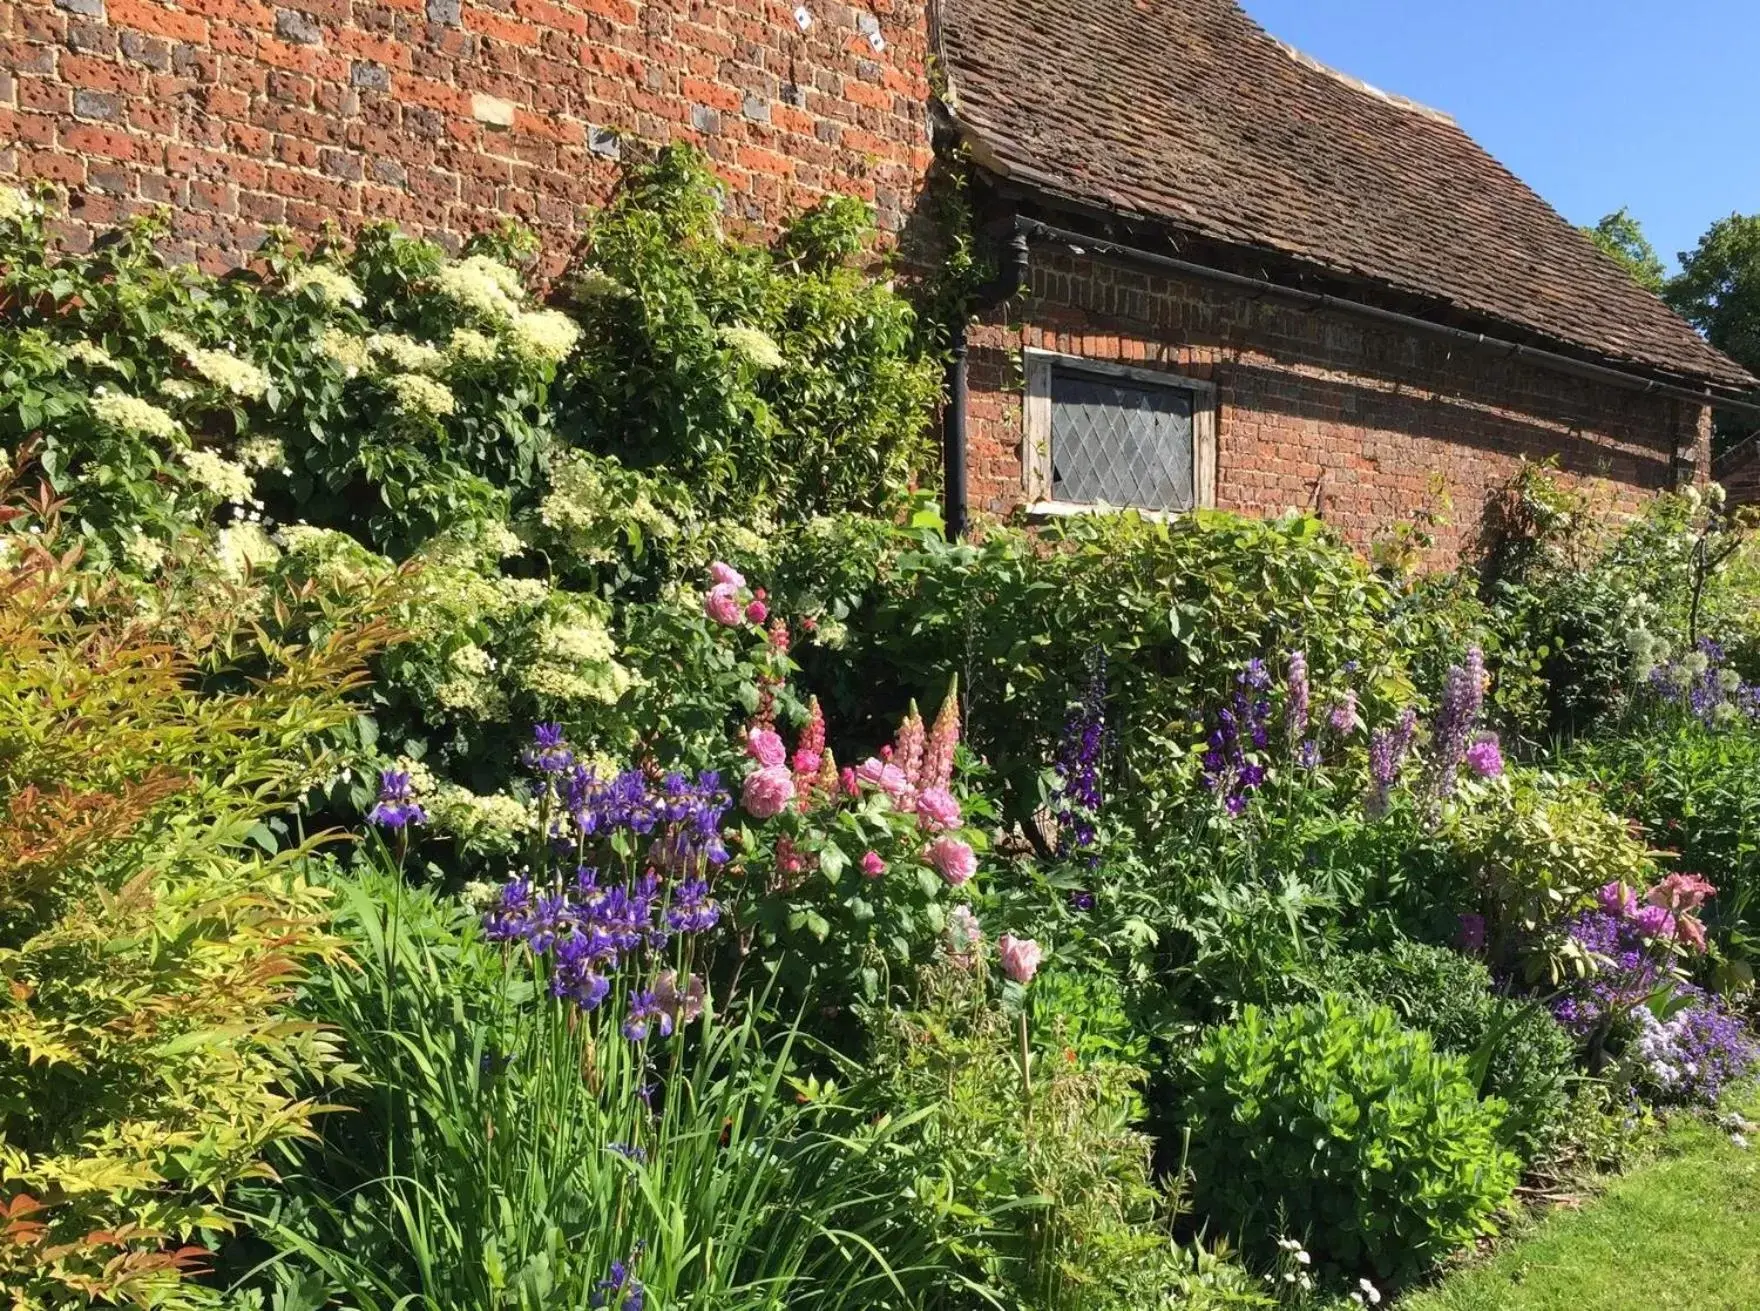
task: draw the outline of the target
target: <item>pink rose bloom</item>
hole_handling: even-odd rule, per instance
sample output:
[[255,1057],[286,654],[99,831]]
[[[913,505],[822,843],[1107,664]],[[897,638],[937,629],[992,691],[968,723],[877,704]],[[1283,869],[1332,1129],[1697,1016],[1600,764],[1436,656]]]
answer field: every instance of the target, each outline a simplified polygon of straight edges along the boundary
[[773,730],[760,727],[751,730],[747,735],[746,753],[764,768],[783,766],[786,760],[786,748],[780,736]]
[[1689,912],[1698,908],[1717,891],[1716,887],[1699,875],[1687,873],[1675,873],[1669,875],[1648,892],[1646,899],[1649,903],[1679,912]]
[[1031,982],[1042,960],[1042,950],[1035,940],[1018,938],[1005,933],[998,941],[1002,967],[1007,977],[1019,984],[1025,985]]
[[971,846],[962,840],[944,835],[935,839],[928,847],[927,854],[929,862],[950,886],[961,886],[970,880],[976,872],[976,856]]
[[742,621],[742,610],[735,585],[722,583],[712,588],[705,599],[705,614],[720,625],[732,627],[740,625]]
[[716,586],[725,586],[737,590],[746,587],[746,578],[725,562],[717,561],[710,566],[710,574]]
[[823,757],[821,753],[805,750],[797,749],[793,758],[793,769],[798,777],[809,778],[818,776],[823,764]]
[[910,784],[903,770],[891,762],[872,757],[857,767],[856,774],[859,779],[878,788],[896,801],[911,791]]
[[859,795],[859,789],[858,776],[853,768],[846,766],[839,771],[839,784],[846,795],[853,798]]
[[875,851],[870,849],[862,856],[861,867],[865,876],[870,879],[878,879],[886,872],[887,866],[883,858]]
[[1702,955],[1708,948],[1704,925],[1694,916],[1683,914],[1678,919],[1676,927],[1677,940]]
[[762,767],[746,777],[742,787],[742,804],[749,813],[759,819],[768,819],[780,814],[796,796],[796,789],[793,777],[786,768],[779,765]]
[[930,788],[919,795],[917,803],[917,812],[925,828],[937,832],[958,827],[962,818],[961,807],[956,798],[946,788]]
[[764,601],[755,599],[745,606],[744,615],[747,621],[756,625],[762,625],[768,617],[768,610]]

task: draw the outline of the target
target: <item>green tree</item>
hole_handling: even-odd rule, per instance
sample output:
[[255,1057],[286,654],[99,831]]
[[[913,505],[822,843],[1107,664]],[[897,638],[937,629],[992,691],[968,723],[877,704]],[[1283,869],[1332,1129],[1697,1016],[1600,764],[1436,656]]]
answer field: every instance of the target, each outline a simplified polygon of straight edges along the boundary
[[1645,289],[1659,295],[1664,293],[1666,278],[1664,265],[1639,223],[1623,206],[1617,211],[1604,216],[1596,226],[1581,229],[1602,251],[1614,259]]
[[1693,251],[1680,254],[1682,272],[1668,284],[1665,294],[1670,304],[1720,349],[1753,372],[1760,373],[1760,216],[1732,215],[1713,224]]

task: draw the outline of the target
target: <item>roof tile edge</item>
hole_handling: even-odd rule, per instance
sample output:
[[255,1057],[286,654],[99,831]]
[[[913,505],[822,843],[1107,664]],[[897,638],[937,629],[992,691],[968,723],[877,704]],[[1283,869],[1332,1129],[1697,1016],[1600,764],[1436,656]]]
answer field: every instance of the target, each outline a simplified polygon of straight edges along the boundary
[[1356,90],[1397,107],[1458,129],[1458,122],[1452,115],[1409,98],[1385,91],[1369,83],[1328,65],[1280,39],[1267,33],[1268,38],[1293,60],[1299,64]]

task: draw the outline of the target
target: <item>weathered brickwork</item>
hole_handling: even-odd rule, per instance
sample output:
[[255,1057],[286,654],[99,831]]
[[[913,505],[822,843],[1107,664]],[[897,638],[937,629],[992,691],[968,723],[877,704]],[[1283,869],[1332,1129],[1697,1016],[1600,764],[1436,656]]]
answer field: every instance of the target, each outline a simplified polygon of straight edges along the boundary
[[129,213],[160,202],[174,207],[180,250],[214,268],[240,263],[272,223],[304,230],[381,218],[451,241],[511,216],[539,228],[551,250],[565,251],[586,215],[614,186],[622,142],[691,141],[705,148],[728,183],[733,216],[763,228],[825,193],[852,193],[874,202],[884,228],[901,228],[929,162],[926,5],[912,0],[872,0],[859,6],[804,0],[804,31],[792,0],[270,0],[0,0],[0,176],[50,179],[71,189],[74,205],[64,238],[75,246]]
[[[508,216],[535,226],[559,259],[615,183],[620,153],[674,140],[700,144],[728,183],[730,218],[762,233],[826,193],[853,193],[874,202],[883,228],[897,234],[914,218],[931,163],[928,0],[802,1],[749,0],[0,0],[0,179],[50,179],[67,187],[72,208],[61,237],[76,249],[127,214],[161,203],[175,212],[175,252],[217,269],[240,264],[274,223],[306,231],[382,218],[453,243]],[[1677,479],[1677,444],[1708,454],[1709,418],[1695,407],[1583,382],[1338,317],[1160,278],[1090,259],[1036,250],[1033,295],[1011,325],[993,321],[972,334],[971,462],[973,507],[1001,514],[1022,502],[1020,348],[1035,346],[1211,379],[1219,390],[1217,503],[1258,514],[1314,506],[1358,544],[1446,496],[1453,503],[1435,555],[1446,562],[1472,540],[1487,491],[1504,483],[1521,457],[1556,456],[1573,477],[1600,482],[1624,505]]]
[[1694,450],[1701,471],[1709,456],[1709,414],[1697,406],[1610,388],[1388,330],[1367,322],[1141,272],[1092,258],[1034,250],[1031,296],[1016,303],[1010,316],[973,329],[971,347],[971,502],[974,509],[1003,514],[1022,502],[1022,349],[1032,348],[1167,371],[1212,382],[1217,387],[1217,505],[1250,513],[1274,514],[1291,507],[1314,508],[1361,548],[1390,526],[1449,499],[1448,522],[1437,530],[1436,563],[1448,562],[1472,543],[1487,495],[1508,481],[1522,459],[1557,458],[1563,471],[1579,482],[1598,484],[1613,504],[1633,509],[1647,493],[1676,484],[1678,447]]

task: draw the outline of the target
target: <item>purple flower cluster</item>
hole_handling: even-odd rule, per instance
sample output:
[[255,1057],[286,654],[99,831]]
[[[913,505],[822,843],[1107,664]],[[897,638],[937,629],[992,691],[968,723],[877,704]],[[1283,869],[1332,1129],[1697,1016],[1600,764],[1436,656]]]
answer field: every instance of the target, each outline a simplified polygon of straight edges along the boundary
[[1285,714],[1286,733],[1293,751],[1301,758],[1309,746],[1314,748],[1317,763],[1318,743],[1307,739],[1310,721],[1311,690],[1307,658],[1304,652],[1295,652],[1288,655]]
[[1249,798],[1265,781],[1266,771],[1250,753],[1263,751],[1269,743],[1272,706],[1266,691],[1272,682],[1263,660],[1253,658],[1236,678],[1236,688],[1229,706],[1217,712],[1201,762],[1204,785],[1221,798],[1228,815],[1238,816],[1245,811]]
[[589,1307],[606,1311],[645,1311],[645,1289],[634,1273],[634,1267],[640,1257],[642,1249],[639,1244],[627,1261],[615,1260],[611,1262],[607,1277],[597,1282],[589,1300]]
[[655,786],[641,771],[629,770],[602,781],[592,769],[576,764],[561,779],[560,798],[565,818],[558,821],[556,837],[582,844],[592,839],[604,839],[621,830],[639,838],[653,838],[649,858],[656,868],[678,871],[700,860],[712,865],[723,865],[729,857],[722,836],[722,822],[732,802],[717,771],[705,771],[694,779],[678,771],[666,773]]
[[1469,649],[1465,664],[1451,667],[1445,684],[1442,700],[1434,726],[1429,788],[1432,802],[1439,805],[1453,796],[1461,767],[1466,761],[1483,706],[1485,668],[1482,650],[1474,645]]
[[1721,1001],[1690,985],[1680,985],[1675,996],[1686,1003],[1668,1019],[1659,1019],[1646,1007],[1637,1010],[1638,1031],[1632,1049],[1641,1065],[1642,1076],[1660,1098],[1673,1102],[1715,1106],[1726,1084],[1742,1079],[1760,1062],[1760,1048],[1737,1016],[1731,1015]]
[[1655,992],[1663,973],[1653,954],[1651,942],[1632,919],[1602,908],[1582,913],[1570,926],[1569,935],[1581,948],[1599,960],[1596,974],[1553,1005],[1554,1015],[1564,1027],[1580,1039],[1586,1038],[1608,1021],[1639,1006]]
[[533,743],[521,752],[521,763],[528,769],[541,774],[551,775],[562,774],[575,764],[574,754],[566,743],[562,726],[556,723],[540,723],[533,727]]
[[1092,849],[1097,839],[1096,818],[1104,802],[1101,768],[1106,742],[1105,705],[1107,691],[1105,653],[1098,650],[1091,660],[1091,674],[1080,701],[1068,716],[1054,767],[1057,783],[1057,808],[1055,812],[1061,855]]
[[1398,780],[1415,738],[1417,723],[1416,710],[1407,708],[1393,727],[1377,729],[1371,734],[1369,750],[1370,792],[1366,802],[1366,810],[1371,818],[1379,818],[1387,812],[1392,788]]
[[1727,666],[1727,655],[1721,644],[1708,637],[1700,640],[1693,655],[1656,667],[1649,676],[1649,686],[1660,699],[1684,709],[1694,717],[1709,725],[1715,722],[1727,709],[1760,722],[1760,686],[1745,683],[1735,671]]
[[414,798],[410,775],[407,771],[385,770],[381,772],[379,791],[376,803],[368,815],[369,822],[388,830],[401,830],[410,825],[421,825],[427,822],[426,811]]

